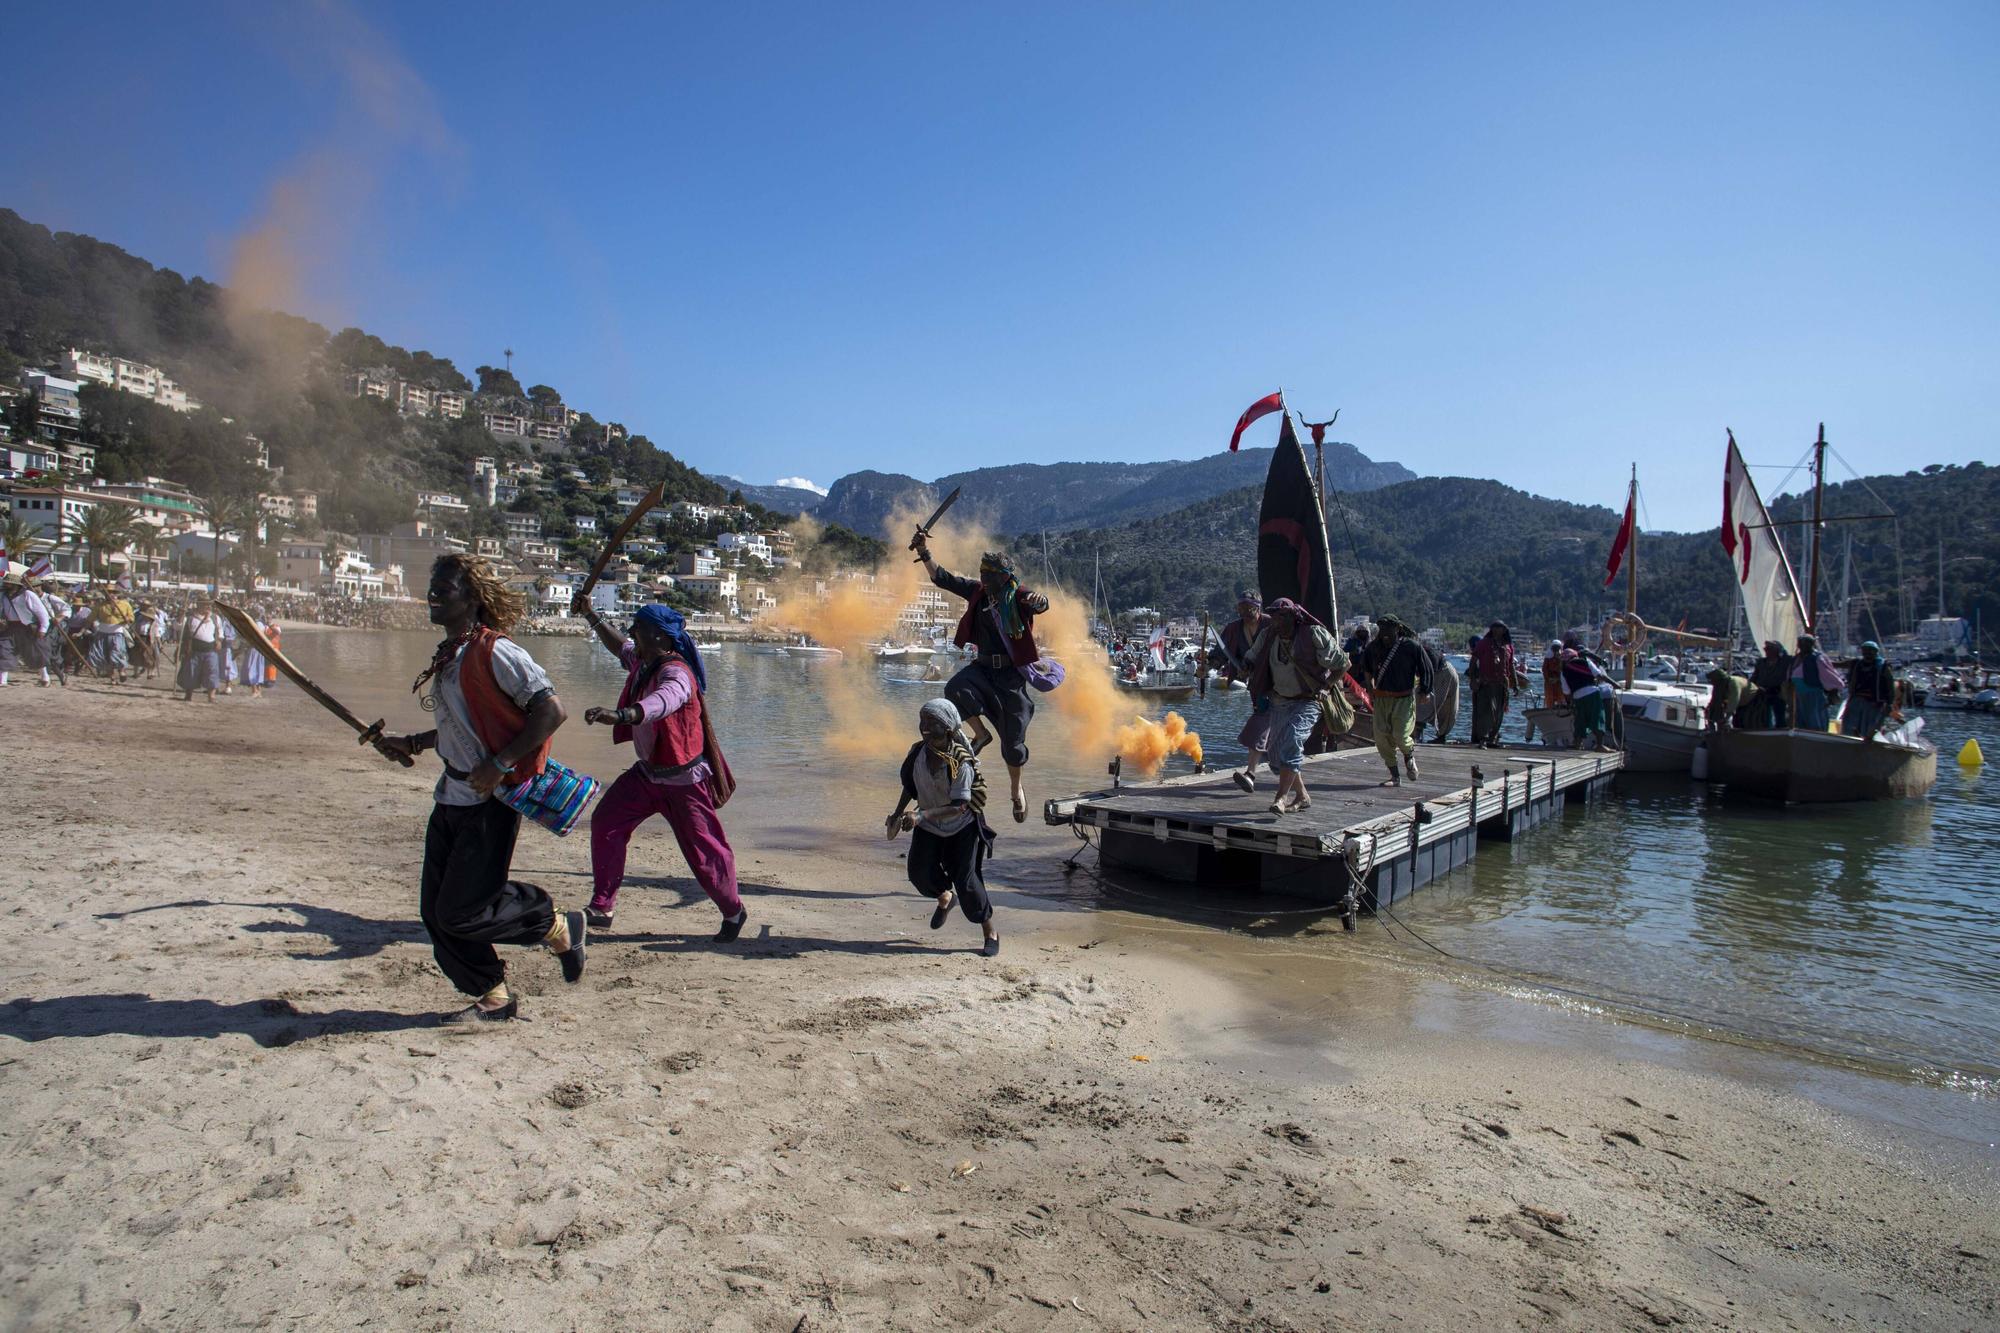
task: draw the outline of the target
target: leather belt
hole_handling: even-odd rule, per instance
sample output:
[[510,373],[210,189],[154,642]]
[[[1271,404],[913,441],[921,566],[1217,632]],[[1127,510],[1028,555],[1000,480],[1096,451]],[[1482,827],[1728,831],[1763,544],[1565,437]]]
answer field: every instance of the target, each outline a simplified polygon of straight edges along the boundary
[[1005,669],[1014,665],[1010,656],[1000,654],[984,655],[974,659],[978,664],[993,669]]

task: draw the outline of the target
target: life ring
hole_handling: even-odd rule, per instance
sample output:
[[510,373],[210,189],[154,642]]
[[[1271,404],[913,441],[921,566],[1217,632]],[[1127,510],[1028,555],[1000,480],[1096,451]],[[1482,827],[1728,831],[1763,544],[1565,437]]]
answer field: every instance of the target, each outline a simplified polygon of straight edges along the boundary
[[[1648,640],[1649,630],[1642,618],[1630,612],[1617,612],[1608,617],[1600,631],[1599,651],[1607,656],[1622,656],[1629,653],[1636,657],[1644,648]],[[1628,636],[1622,639],[1618,638],[1615,631],[1621,624],[1629,627]]]

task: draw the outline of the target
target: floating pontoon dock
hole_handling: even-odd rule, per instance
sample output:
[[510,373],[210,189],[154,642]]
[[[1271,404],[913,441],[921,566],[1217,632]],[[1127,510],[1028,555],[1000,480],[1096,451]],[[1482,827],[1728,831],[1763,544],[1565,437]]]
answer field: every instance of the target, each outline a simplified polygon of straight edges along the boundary
[[1586,801],[1604,788],[1622,765],[1623,755],[1520,747],[1490,749],[1434,744],[1417,747],[1421,778],[1385,788],[1383,764],[1374,749],[1340,751],[1307,758],[1303,770],[1313,802],[1311,809],[1280,815],[1269,813],[1275,779],[1265,771],[1254,794],[1241,792],[1227,772],[1199,774],[1047,801],[1046,822],[1097,828],[1106,862],[1190,883],[1257,884],[1263,891],[1339,904],[1350,928],[1358,910],[1394,903],[1472,858],[1480,838],[1510,840],[1547,820],[1570,800]]

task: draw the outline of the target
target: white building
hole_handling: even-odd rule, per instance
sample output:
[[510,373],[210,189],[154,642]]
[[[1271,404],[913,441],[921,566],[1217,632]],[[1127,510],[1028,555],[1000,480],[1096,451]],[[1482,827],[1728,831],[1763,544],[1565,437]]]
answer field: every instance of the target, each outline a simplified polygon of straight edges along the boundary
[[742,555],[755,558],[768,565],[773,560],[773,550],[763,534],[751,533],[724,532],[717,539],[717,545],[722,551],[736,552]]
[[187,412],[200,405],[198,401],[190,398],[181,386],[156,367],[113,356],[88,352],[72,348],[63,353],[62,363],[65,374],[78,381],[88,380],[151,400],[176,411]]
[[494,457],[482,456],[471,461],[470,470],[474,493],[485,503],[490,506],[495,503],[499,486],[497,465]]
[[465,514],[469,512],[469,505],[459,496],[449,493],[419,491],[415,497],[418,509],[436,513]]
[[436,390],[433,395],[433,402],[436,410],[440,416],[450,419],[458,419],[463,417],[467,404],[467,396],[462,392],[450,390]]
[[704,505],[689,501],[678,501],[671,506],[669,512],[673,518],[694,523],[704,523],[718,516],[722,511],[718,508]]
[[531,541],[539,538],[541,534],[541,521],[538,515],[530,513],[507,512],[500,515],[504,533],[508,539],[518,541]]

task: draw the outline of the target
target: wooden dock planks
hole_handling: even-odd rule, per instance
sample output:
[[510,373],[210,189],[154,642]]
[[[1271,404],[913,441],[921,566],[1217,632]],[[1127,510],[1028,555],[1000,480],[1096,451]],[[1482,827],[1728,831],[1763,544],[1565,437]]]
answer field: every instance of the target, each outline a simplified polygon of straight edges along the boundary
[[1360,882],[1364,907],[1396,900],[1470,858],[1478,837],[1511,837],[1546,820],[1574,793],[1598,791],[1623,764],[1621,754],[1510,747],[1494,750],[1435,744],[1417,747],[1421,778],[1385,788],[1381,758],[1372,750],[1349,750],[1307,758],[1303,771],[1314,805],[1306,810],[1276,816],[1269,811],[1276,781],[1266,772],[1256,793],[1242,793],[1227,773],[1194,775],[1048,801],[1043,814],[1050,824],[1078,824],[1101,830],[1104,855],[1132,868],[1191,882],[1257,883],[1271,891],[1323,898]]

